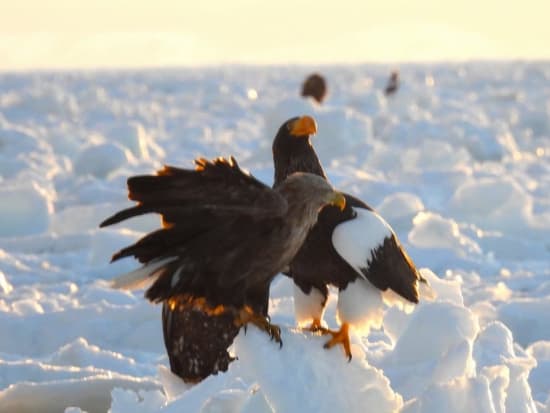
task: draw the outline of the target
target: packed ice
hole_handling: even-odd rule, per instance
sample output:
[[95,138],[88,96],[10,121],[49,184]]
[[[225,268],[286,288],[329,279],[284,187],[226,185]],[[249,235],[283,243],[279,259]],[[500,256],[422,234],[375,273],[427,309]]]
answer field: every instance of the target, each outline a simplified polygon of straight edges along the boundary
[[[390,97],[382,93],[392,68],[384,65],[326,66],[321,69],[329,85],[329,96],[322,106],[298,95],[301,82],[316,67],[232,66],[205,69],[2,73],[0,81],[0,411],[35,412],[272,412],[458,412],[524,413],[550,412],[550,63],[509,62],[400,66],[400,88]],[[271,287],[270,312],[273,321],[282,327],[282,349],[253,327],[239,333],[230,351],[238,357],[228,370],[192,386],[170,373],[162,339],[160,308],[143,299],[143,291],[131,292],[112,289],[108,281],[139,266],[131,259],[109,264],[111,254],[159,225],[159,217],[145,216],[105,229],[97,228],[100,221],[127,205],[125,182],[130,175],[153,172],[164,164],[191,167],[193,158],[235,155],[240,164],[265,183],[272,184],[271,142],[280,124],[290,117],[311,114],[319,124],[313,143],[333,184],[372,205],[392,227],[436,294],[412,308],[382,307],[382,328],[352,335],[352,360],[348,363],[341,348],[323,349],[326,338],[298,329],[294,315],[292,281],[278,275]],[[337,292],[332,290],[324,321],[336,328]]]

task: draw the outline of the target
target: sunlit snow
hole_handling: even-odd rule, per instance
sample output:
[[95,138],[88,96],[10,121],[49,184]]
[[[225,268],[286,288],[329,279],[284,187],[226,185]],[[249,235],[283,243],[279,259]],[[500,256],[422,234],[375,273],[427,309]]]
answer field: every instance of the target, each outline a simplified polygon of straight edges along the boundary
[[[439,65],[405,65],[400,67],[401,89],[388,99],[382,92],[392,68],[379,65],[322,68],[330,89],[326,104],[320,107],[298,96],[300,84],[312,67],[226,67],[213,69],[0,74],[0,411],[35,412],[249,412],[467,412],[550,412],[550,63],[473,63]],[[395,307],[384,309],[383,328],[371,330],[369,336],[352,335],[352,361],[348,363],[341,348],[323,349],[325,338],[295,329],[291,281],[280,276],[273,282],[270,306],[273,321],[282,326],[282,349],[253,327],[240,333],[231,350],[239,357],[224,374],[215,375],[192,387],[170,374],[162,340],[160,308],[145,301],[142,291],[131,293],[111,289],[107,280],[138,267],[131,259],[109,264],[111,254],[159,225],[158,217],[146,216],[100,231],[98,222],[127,205],[125,182],[129,175],[152,172],[164,163],[191,168],[194,156],[235,155],[240,164],[270,186],[272,179],[271,141],[279,125],[289,117],[311,114],[318,120],[319,131],[313,142],[333,184],[373,205],[390,224],[437,294],[436,300],[423,302],[408,314]],[[328,325],[336,328],[336,294],[332,292],[325,318]]]

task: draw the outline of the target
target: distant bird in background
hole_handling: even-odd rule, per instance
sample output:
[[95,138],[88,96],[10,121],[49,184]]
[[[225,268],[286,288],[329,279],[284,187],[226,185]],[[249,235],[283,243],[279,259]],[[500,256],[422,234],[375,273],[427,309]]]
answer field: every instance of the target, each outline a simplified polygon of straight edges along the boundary
[[132,217],[148,213],[159,213],[162,217],[162,228],[148,234],[138,241],[114,254],[113,261],[129,256],[136,257],[144,266],[112,281],[115,288],[135,288],[152,283],[144,295],[152,302],[164,302],[163,317],[164,337],[172,371],[188,382],[195,382],[215,372],[226,370],[232,358],[225,352],[242,325],[251,323],[266,332],[282,345],[279,328],[266,317],[270,283],[277,273],[286,268],[316,221],[320,209],[327,204],[334,204],[344,209],[345,198],[322,179],[312,174],[300,173],[291,176],[273,190],[241,170],[234,159],[219,158],[211,162],[201,159],[196,160],[196,170],[190,170],[166,166],[155,175],[134,176],[128,179],[129,198],[139,204],[117,213],[103,222],[100,227],[111,225]]
[[322,104],[327,94],[327,85],[326,81],[323,76],[317,73],[313,73],[306,78],[302,85],[301,96],[304,97],[312,97],[317,103]]
[[389,96],[393,94],[398,91],[399,85],[399,72],[394,70],[391,74],[384,92],[386,96]]
[[[406,253],[389,224],[369,206],[360,200],[346,193],[346,206],[344,210],[328,207],[322,210],[317,223],[312,229],[303,245],[290,264],[285,274],[291,277],[296,285],[294,297],[296,318],[300,324],[310,322],[311,331],[318,330],[333,336],[324,346],[330,348],[338,344],[343,345],[347,357],[351,359],[349,336],[349,326],[362,327],[381,326],[383,311],[383,299],[392,300],[398,295],[413,304],[419,301],[419,282],[425,282]],[[316,132],[317,127],[314,119],[308,116],[288,120],[279,130],[273,142],[273,155],[275,171],[275,189],[291,174],[299,171],[316,174],[326,179],[326,175],[310,141],[310,136]],[[342,328],[338,331],[331,331],[321,326],[328,295],[328,284],[339,288],[338,317]]]

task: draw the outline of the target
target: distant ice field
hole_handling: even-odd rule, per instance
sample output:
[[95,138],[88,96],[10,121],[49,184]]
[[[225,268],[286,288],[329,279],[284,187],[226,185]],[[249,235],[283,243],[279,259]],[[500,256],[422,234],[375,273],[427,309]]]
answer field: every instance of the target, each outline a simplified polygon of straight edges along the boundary
[[[401,86],[396,94],[386,98],[382,92],[393,67],[381,65],[308,67],[238,66],[204,69],[128,71],[0,73],[0,411],[26,412],[273,412],[363,412],[374,405],[377,412],[550,412],[550,62],[477,63],[400,66]],[[283,349],[252,327],[238,336],[232,350],[239,358],[228,371],[190,388],[170,374],[162,340],[160,308],[145,301],[142,293],[111,290],[107,280],[138,267],[131,258],[109,265],[110,255],[160,225],[158,216],[145,216],[100,231],[97,224],[116,211],[131,205],[126,196],[126,179],[133,174],[151,173],[165,164],[191,168],[194,157],[235,156],[241,166],[270,186],[273,179],[271,143],[280,124],[289,117],[310,114],[318,121],[318,133],[312,140],[333,185],[366,201],[390,223],[416,264],[431,282],[438,298],[420,303],[410,314],[395,308],[385,309],[383,328],[366,336],[357,331],[352,338],[353,361],[348,364],[340,348],[323,350],[324,338],[295,329],[291,281],[281,276],[272,284],[270,311],[274,322],[282,326]],[[316,69],[328,79],[329,95],[323,107],[298,97],[302,79]],[[336,328],[334,291],[324,321]]]

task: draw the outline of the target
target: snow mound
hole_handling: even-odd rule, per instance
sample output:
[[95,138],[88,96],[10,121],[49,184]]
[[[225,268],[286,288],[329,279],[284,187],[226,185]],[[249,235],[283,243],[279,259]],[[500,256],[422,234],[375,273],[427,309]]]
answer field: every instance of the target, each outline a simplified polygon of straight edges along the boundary
[[[385,65],[350,65],[322,67],[331,91],[323,106],[298,96],[300,82],[312,67],[231,67],[144,71],[0,73],[0,411],[134,412],[213,412],[266,413],[304,411],[402,411],[430,413],[468,411],[484,413],[550,412],[549,300],[550,296],[550,118],[548,114],[550,66],[547,62],[421,64],[400,64],[401,88],[389,99],[382,94],[390,68]],[[322,349],[327,338],[296,331],[291,281],[281,275],[271,288],[270,315],[283,329],[283,350],[251,327],[239,336],[232,350],[239,358],[228,371],[190,387],[170,373],[162,336],[160,308],[145,301],[142,292],[113,291],[106,280],[135,269],[138,264],[130,258],[109,264],[112,253],[160,225],[154,213],[107,229],[98,229],[99,221],[128,205],[126,186],[127,176],[152,173],[164,163],[192,168],[192,158],[235,155],[242,166],[269,185],[273,179],[272,138],[283,120],[308,113],[318,120],[318,134],[312,138],[332,184],[377,208],[394,229],[437,297],[424,301],[410,313],[382,308],[383,328],[352,335],[354,360],[347,364],[341,348]],[[325,320],[331,328],[336,328],[337,302],[335,290],[330,291]]]
[[[365,358],[365,354],[357,348],[354,349],[354,357],[349,364],[340,348],[327,351],[322,347],[327,337],[315,337],[295,331],[290,334],[283,332],[284,346],[279,350],[275,344],[265,346],[266,336],[253,328],[246,336],[241,332],[234,344],[235,350],[242,368],[258,383],[264,396],[273,410],[278,412],[292,411],[299,405],[302,412],[329,412],[333,411],[362,412],[368,406],[376,406],[379,412],[391,412],[402,406],[402,398],[391,389],[389,381],[382,372],[370,366]],[[323,397],[303,397],[308,394],[315,395],[323,395]]]
[[105,178],[112,172],[125,165],[132,162],[134,158],[129,150],[116,143],[105,142],[97,144],[91,145],[81,151],[74,164],[75,173],[79,175],[91,175],[100,178]]
[[109,142],[116,142],[129,150],[138,159],[150,160],[152,155],[157,159],[164,158],[165,154],[161,147],[157,145],[141,123],[133,122],[127,123],[118,123],[108,129],[105,133]]
[[481,254],[481,249],[476,242],[462,233],[457,223],[451,219],[445,218],[438,214],[430,212],[419,212],[413,220],[413,228],[409,234],[409,240],[411,244],[418,247],[435,249],[444,248],[454,251],[457,255],[463,257]]
[[405,169],[410,171],[419,170],[444,170],[460,168],[463,164],[468,162],[469,158],[468,152],[462,148],[458,150],[454,147],[450,143],[426,139],[419,145],[413,148],[409,148],[402,153],[401,158],[402,163]]
[[536,300],[528,298],[521,298],[513,299],[501,305],[498,309],[498,318],[504,322],[514,333],[514,336],[517,342],[525,346],[540,340],[550,340],[550,317],[540,318],[539,314],[550,314],[550,295]]
[[52,201],[41,187],[33,181],[25,185],[23,184],[15,186],[0,187],[0,197],[3,201],[0,204],[0,215],[2,219],[0,222],[0,237],[11,237],[42,233],[48,229],[50,219],[50,215],[53,211],[53,206]]
[[234,342],[233,349],[239,360],[231,364],[227,373],[209,377],[199,385],[193,387],[171,402],[167,411],[212,412],[254,412],[259,413],[292,412],[298,409],[302,412],[332,412],[336,411],[363,412],[367,406],[377,406],[377,412],[393,412],[401,408],[403,402],[402,397],[391,389],[389,381],[381,371],[369,365],[359,344],[354,346],[354,357],[349,364],[340,348],[328,351],[322,347],[327,337],[319,337],[286,328],[282,331],[283,344],[282,348],[254,327],[249,327],[247,332],[241,331]]
[[532,368],[536,365],[536,361],[521,349],[514,346],[512,334],[506,326],[499,322],[493,322],[486,326],[479,335],[474,348],[478,372],[483,375],[489,374],[494,378],[495,384],[499,384],[500,389],[493,389],[493,398],[500,402],[502,412],[513,412],[536,413],[536,408],[527,379]]
[[93,367],[100,369],[113,370],[122,373],[136,375],[139,371],[135,361],[116,352],[104,350],[94,345],[89,344],[85,339],[80,337],[74,341],[61,347],[58,351],[51,356],[49,362],[58,366]]
[[480,179],[476,182],[469,182],[459,186],[450,201],[449,206],[452,212],[461,217],[468,217],[468,220],[483,228],[495,230],[503,230],[528,226],[532,216],[532,198],[519,183],[509,177]]
[[384,217],[396,232],[409,231],[412,225],[412,220],[417,214],[425,209],[424,205],[420,197],[414,194],[402,192],[398,192],[385,197],[383,201],[376,209],[379,214]]
[[415,400],[403,410],[403,413],[421,413],[443,411],[452,413],[473,412],[491,412],[495,411],[491,396],[488,379],[484,378],[469,379],[462,377],[447,383],[444,383],[431,386],[423,395],[421,398]]
[[13,286],[10,284],[5,275],[1,270],[0,272],[0,293],[4,294],[5,295],[9,294],[13,289]]
[[415,310],[405,326],[401,326],[401,331],[394,348],[384,359],[381,363],[383,369],[391,380],[394,387],[407,398],[420,394],[432,383],[443,383],[454,378],[472,374],[474,366],[471,354],[473,342],[479,328],[476,317],[468,310],[463,307],[447,302],[423,303]]
[[534,343],[527,348],[527,352],[529,355],[537,360],[537,365],[531,372],[529,376],[529,381],[533,393],[533,397],[541,402],[546,402],[549,397],[550,399],[550,385],[547,379],[550,375],[550,340],[546,340],[544,341],[538,341]]
[[133,391],[129,389],[116,388],[111,391],[112,402],[108,413],[125,413],[129,412],[136,413],[144,413],[158,411],[162,408],[165,403],[165,398],[161,391],[157,390],[149,391],[145,390]]
[[0,405],[3,411],[9,412],[28,413],[42,412],[47,413],[58,413],[70,406],[76,406],[89,413],[103,413],[107,411],[111,403],[111,390],[115,388],[137,389],[146,389],[151,390],[159,387],[157,383],[150,379],[140,379],[109,373],[80,379],[71,379],[40,383],[34,383],[22,382],[15,384],[0,392]]

